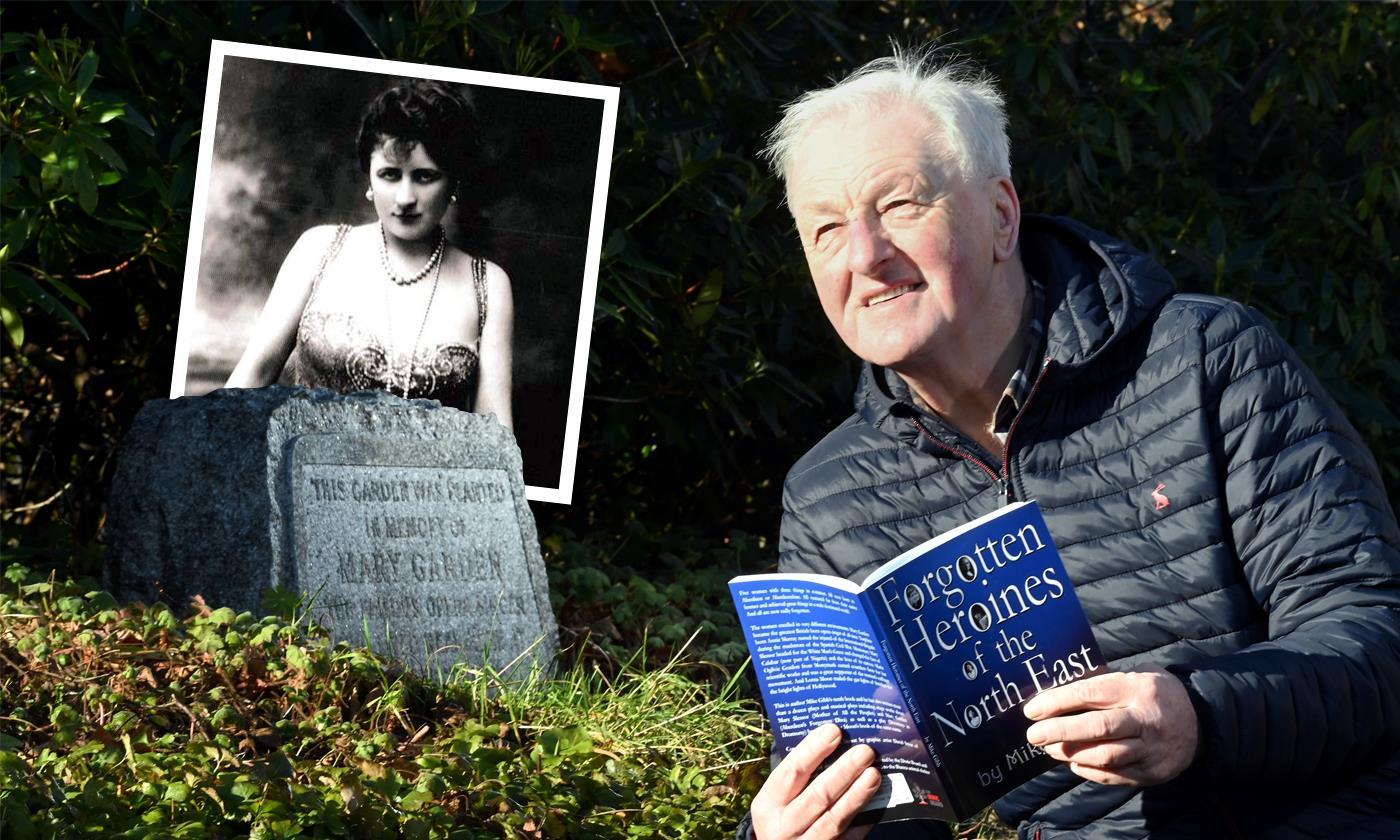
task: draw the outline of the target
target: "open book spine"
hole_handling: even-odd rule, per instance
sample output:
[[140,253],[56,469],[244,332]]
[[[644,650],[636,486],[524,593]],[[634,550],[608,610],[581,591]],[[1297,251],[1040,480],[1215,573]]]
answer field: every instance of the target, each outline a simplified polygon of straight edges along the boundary
[[927,780],[930,791],[944,805],[957,814],[964,814],[963,803],[957,799],[954,791],[949,785],[943,769],[943,758],[929,729],[929,720],[897,661],[889,639],[874,616],[870,614],[868,601],[862,600],[862,605],[866,608],[873,634],[915,727],[928,757],[931,770]]

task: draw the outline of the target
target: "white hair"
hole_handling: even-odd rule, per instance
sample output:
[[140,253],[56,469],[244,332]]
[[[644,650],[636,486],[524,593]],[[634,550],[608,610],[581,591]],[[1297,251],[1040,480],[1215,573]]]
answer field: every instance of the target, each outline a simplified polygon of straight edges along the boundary
[[942,60],[933,49],[907,52],[896,47],[893,55],[875,59],[832,86],[803,94],[783,108],[783,117],[768,135],[768,145],[762,152],[786,188],[796,150],[808,130],[818,122],[834,116],[906,104],[919,109],[931,122],[930,151],[953,166],[965,180],[1010,175],[1010,154],[1003,97],[987,74],[968,61]]

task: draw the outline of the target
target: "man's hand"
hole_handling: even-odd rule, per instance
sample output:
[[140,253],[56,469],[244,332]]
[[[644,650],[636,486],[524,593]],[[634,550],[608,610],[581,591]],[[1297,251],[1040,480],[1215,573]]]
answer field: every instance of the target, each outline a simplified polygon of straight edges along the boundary
[[876,755],[869,746],[859,745],[849,750],[813,780],[812,775],[821,763],[841,743],[841,729],[834,724],[825,724],[807,735],[774,770],[753,800],[751,808],[753,826],[757,840],[776,840],[834,838],[842,837],[852,819],[880,786],[880,774],[873,764]]
[[1023,713],[1036,722],[1027,731],[1028,742],[1043,747],[1054,758],[1068,762],[1072,771],[1086,779],[1103,784],[1145,786],[1163,783],[1182,773],[1194,758],[1198,740],[1198,720],[1188,694],[1178,678],[1163,670],[1154,668],[1141,672],[1104,674],[1041,692],[1026,703]]

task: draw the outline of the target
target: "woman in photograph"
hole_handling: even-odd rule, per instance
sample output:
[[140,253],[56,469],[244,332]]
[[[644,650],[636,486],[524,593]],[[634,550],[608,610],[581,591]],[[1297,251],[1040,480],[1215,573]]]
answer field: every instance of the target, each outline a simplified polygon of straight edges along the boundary
[[344,392],[375,388],[408,398],[431,398],[464,410],[494,414],[505,427],[512,428],[510,397],[513,303],[509,278],[499,266],[448,244],[442,218],[470,185],[479,146],[471,107],[444,83],[414,79],[384,91],[365,108],[358,136],[358,163],[368,179],[365,199],[373,205],[378,221],[362,225],[324,225],[305,230],[285,258],[246,349],[227,382],[227,387],[260,387],[278,381],[284,370],[293,384],[330,388]]

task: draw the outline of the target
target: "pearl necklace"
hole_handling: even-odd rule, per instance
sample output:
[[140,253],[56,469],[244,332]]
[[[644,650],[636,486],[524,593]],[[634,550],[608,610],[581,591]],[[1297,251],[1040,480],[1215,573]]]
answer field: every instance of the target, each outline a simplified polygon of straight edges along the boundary
[[426,277],[434,268],[439,266],[445,250],[445,232],[441,226],[438,227],[438,236],[436,245],[428,261],[420,271],[410,276],[400,276],[392,270],[388,254],[387,237],[381,221],[380,226],[381,233],[381,245],[380,254],[382,267],[387,277],[395,284],[401,286],[407,286],[416,283]]
[[386,327],[387,343],[385,365],[385,382],[388,391],[393,394],[396,378],[404,399],[408,398],[413,382],[413,374],[416,366],[417,354],[435,297],[440,277],[441,260],[437,259],[433,265],[433,280],[429,298],[410,353],[406,365],[399,365],[396,361],[392,325],[392,314],[390,310],[390,297],[388,287],[385,287]]

